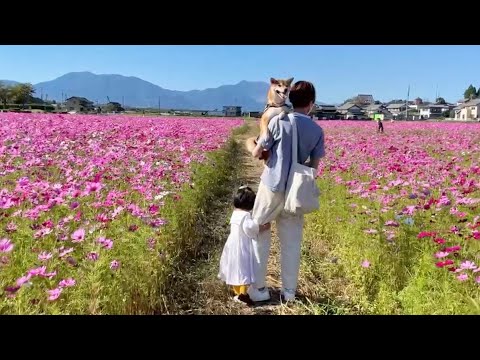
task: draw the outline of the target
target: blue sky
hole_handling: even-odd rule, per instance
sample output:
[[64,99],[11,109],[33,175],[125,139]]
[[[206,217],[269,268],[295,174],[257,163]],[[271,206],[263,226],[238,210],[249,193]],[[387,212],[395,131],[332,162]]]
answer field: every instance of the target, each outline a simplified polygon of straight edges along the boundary
[[267,81],[271,76],[282,78],[294,76],[296,80],[308,80],[313,82],[317,89],[317,101],[338,103],[359,93],[372,94],[376,100],[388,101],[393,98],[406,98],[407,88],[411,85],[410,98],[420,97],[434,101],[437,86],[440,95],[453,102],[461,98],[464,91],[471,82],[476,87],[480,86],[480,76],[475,65],[480,57],[480,46],[473,45],[467,46],[361,46],[342,45],[334,46],[267,46],[263,45],[235,46],[231,45],[215,46],[63,46],[1,46],[0,48],[0,79],[35,83],[51,80],[68,72],[79,71],[90,71],[97,74],[119,74],[129,76],[136,76],[168,89],[177,90],[203,89],[228,84],[235,84],[242,80]]

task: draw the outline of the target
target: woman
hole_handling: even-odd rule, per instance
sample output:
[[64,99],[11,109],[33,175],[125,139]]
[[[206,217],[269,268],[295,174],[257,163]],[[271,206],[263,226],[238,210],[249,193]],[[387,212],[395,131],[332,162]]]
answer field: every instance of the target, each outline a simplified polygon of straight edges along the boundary
[[[269,121],[269,137],[260,140],[251,154],[256,158],[260,158],[263,151],[269,151],[269,156],[261,178],[253,211],[253,218],[259,224],[265,224],[276,220],[281,247],[281,260],[282,296],[285,301],[291,301],[295,299],[300,262],[301,244],[303,233],[303,216],[294,216],[288,215],[283,211],[286,186],[292,159],[292,129],[289,117],[285,117],[281,121],[278,116]],[[298,162],[317,169],[320,160],[325,154],[323,129],[308,116],[315,103],[315,89],[312,83],[304,81],[298,81],[292,87],[289,96],[297,126],[298,142]],[[270,297],[265,280],[271,240],[271,231],[267,230],[259,234],[258,238],[253,241],[255,262],[254,263],[255,283],[249,287],[248,294],[253,301],[268,301]]]

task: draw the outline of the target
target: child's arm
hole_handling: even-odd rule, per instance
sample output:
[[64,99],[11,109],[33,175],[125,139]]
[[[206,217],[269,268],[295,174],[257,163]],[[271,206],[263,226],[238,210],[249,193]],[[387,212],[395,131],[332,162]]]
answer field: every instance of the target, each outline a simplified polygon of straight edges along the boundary
[[258,232],[264,231],[270,228],[270,223],[265,224],[261,225],[257,224],[254,220],[250,218],[246,218],[243,223],[243,230],[248,237],[254,238],[260,233]]

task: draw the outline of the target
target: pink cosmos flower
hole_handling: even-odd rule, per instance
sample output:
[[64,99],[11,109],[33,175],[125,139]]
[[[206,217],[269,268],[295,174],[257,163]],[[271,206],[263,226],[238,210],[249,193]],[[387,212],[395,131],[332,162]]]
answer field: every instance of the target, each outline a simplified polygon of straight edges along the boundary
[[9,239],[5,238],[0,240],[0,253],[8,253],[12,251],[14,247],[14,244]]
[[46,261],[53,257],[52,253],[48,253],[44,251],[38,255],[38,259],[41,261]]
[[11,222],[7,224],[6,229],[5,227],[6,232],[11,233],[16,231],[17,229],[17,225],[15,223]]
[[445,248],[445,251],[450,253],[452,252],[456,252],[461,250],[461,246],[457,245],[456,246],[452,246],[452,247]]
[[437,252],[435,255],[436,258],[443,258],[449,255],[449,253],[447,252]]
[[385,226],[389,226],[398,227],[399,225],[399,223],[393,220],[389,220],[385,222]]
[[465,262],[461,263],[460,268],[466,270],[473,270],[477,268],[477,267],[473,262],[469,261],[463,261]]
[[64,247],[62,247],[58,250],[60,251],[59,256],[61,258],[70,253],[74,251],[74,250],[75,249],[71,248],[64,249]]
[[371,264],[370,263],[368,260],[364,260],[361,265],[363,268],[367,268],[370,267]]
[[75,285],[76,283],[76,281],[72,278],[66,278],[68,279],[61,280],[59,283],[59,288],[71,287]]
[[463,281],[462,282],[467,280],[468,279],[468,275],[464,273],[463,273],[459,275],[458,274],[457,278],[459,281]]
[[107,249],[111,249],[113,246],[113,241],[104,237],[99,237],[97,240],[97,241],[103,248]]
[[28,274],[32,276],[35,276],[44,275],[46,270],[46,266],[40,266],[42,267],[34,268],[28,271]]
[[85,230],[82,228],[81,228],[77,230],[71,235],[72,241],[72,242],[77,243],[84,241],[85,235]]
[[120,264],[121,263],[116,260],[113,260],[110,264],[110,269],[115,270],[117,270],[119,268]]
[[23,286],[24,284],[29,282],[31,278],[31,275],[29,274],[26,275],[21,277],[16,281],[17,286]]
[[91,252],[87,255],[87,258],[92,261],[97,261],[99,257],[98,253],[93,251]]
[[424,231],[420,232],[417,236],[418,239],[422,239],[422,238],[435,236],[436,233],[432,232],[427,232]]
[[59,297],[63,290],[63,289],[59,287],[52,290],[47,290],[47,292],[49,295],[48,299],[49,301],[53,301],[57,299]]
[[480,284],[480,276],[476,278],[476,281],[479,285]]

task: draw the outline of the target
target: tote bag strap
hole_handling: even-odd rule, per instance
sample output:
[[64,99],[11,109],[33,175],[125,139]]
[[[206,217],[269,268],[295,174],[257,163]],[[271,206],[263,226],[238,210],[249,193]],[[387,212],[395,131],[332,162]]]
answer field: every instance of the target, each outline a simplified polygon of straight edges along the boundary
[[298,148],[298,138],[296,121],[294,116],[295,115],[291,113],[289,114],[288,115],[289,119],[292,126],[292,164],[294,163],[298,163],[298,152],[297,154]]

